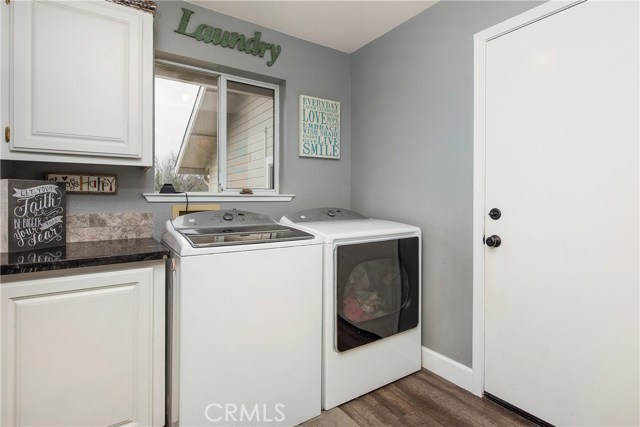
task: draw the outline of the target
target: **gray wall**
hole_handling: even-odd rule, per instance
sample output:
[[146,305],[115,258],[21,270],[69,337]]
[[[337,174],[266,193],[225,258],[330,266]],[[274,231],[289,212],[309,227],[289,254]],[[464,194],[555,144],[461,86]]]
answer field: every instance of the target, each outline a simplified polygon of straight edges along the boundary
[[351,207],[373,217],[397,220],[419,226],[423,233],[423,345],[467,366],[472,365],[472,233],[473,113],[473,37],[475,33],[523,12],[540,3],[519,1],[478,2],[442,1],[352,54],[351,187]]
[[[258,211],[278,219],[282,214],[321,205],[349,207],[350,153],[350,55],[317,45],[187,3],[176,1],[160,1],[154,24],[154,43],[157,57],[182,61],[245,77],[280,83],[283,90],[281,94],[280,192],[297,195],[292,202],[223,204],[223,208],[234,208]],[[119,195],[112,196],[68,195],[68,213],[103,212],[153,212],[155,220],[154,235],[158,238],[171,212],[171,204],[147,203],[140,194],[153,191],[153,171],[134,167],[125,167],[1,161],[1,178],[44,179],[45,172],[84,172],[118,174]],[[298,158],[298,98],[300,94],[308,95],[340,101],[342,110],[341,123],[341,160]],[[268,52],[264,59],[229,49],[202,43],[174,32],[182,15],[182,6],[195,11],[189,27],[190,31],[197,24],[203,23],[252,36],[255,31],[262,31],[262,40],[282,45],[282,52],[273,66],[267,67]]]

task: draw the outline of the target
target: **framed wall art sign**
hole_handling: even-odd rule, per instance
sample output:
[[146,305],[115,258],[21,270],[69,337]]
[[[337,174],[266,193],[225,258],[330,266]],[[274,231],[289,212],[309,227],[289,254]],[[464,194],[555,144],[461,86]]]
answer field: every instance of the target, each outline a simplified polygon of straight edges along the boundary
[[116,195],[118,190],[117,176],[113,175],[70,174],[68,173],[47,173],[47,180],[54,182],[61,182],[65,184],[67,193],[89,194],[109,194]]
[[2,179],[0,185],[0,252],[34,251],[38,249],[66,245],[66,192],[64,183],[35,180]]
[[304,95],[300,95],[299,100],[299,157],[310,157],[330,159],[340,159],[340,102],[323,99]]

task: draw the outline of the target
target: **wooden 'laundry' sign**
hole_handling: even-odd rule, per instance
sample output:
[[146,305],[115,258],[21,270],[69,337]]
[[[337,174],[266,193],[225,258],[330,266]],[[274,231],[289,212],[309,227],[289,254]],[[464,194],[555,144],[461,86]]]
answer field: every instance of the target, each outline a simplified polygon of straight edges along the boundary
[[261,41],[261,32],[255,31],[253,37],[248,37],[237,32],[231,32],[205,24],[200,24],[196,28],[189,32],[188,29],[189,23],[194,11],[182,8],[183,13],[178,27],[175,32],[202,42],[220,46],[224,48],[235,49],[242,52],[263,58],[268,51],[270,54],[270,59],[266,64],[271,67],[280,55],[282,47],[278,45]]

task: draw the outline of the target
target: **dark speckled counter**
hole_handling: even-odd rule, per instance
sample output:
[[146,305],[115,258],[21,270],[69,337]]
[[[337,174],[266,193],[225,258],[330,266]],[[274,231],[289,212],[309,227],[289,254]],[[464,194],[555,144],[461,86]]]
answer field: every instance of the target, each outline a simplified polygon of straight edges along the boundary
[[64,246],[33,251],[10,253],[0,253],[1,275],[6,275],[76,268],[146,261],[159,260],[167,258],[169,254],[168,250],[159,242],[150,238],[140,239],[112,240],[88,242],[68,243]]

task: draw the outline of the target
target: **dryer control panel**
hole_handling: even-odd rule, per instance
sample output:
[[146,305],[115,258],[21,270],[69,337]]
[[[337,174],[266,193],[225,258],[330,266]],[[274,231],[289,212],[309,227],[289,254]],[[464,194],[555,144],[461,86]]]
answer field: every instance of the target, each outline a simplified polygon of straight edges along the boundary
[[286,215],[286,216],[291,222],[296,223],[323,221],[350,220],[371,219],[348,209],[336,208],[315,208]]

